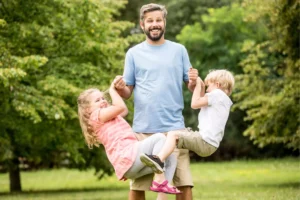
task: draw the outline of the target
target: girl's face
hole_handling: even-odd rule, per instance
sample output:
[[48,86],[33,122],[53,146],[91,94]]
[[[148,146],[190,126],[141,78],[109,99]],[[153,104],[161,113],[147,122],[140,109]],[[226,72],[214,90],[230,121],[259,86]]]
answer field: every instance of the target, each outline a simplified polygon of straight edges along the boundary
[[219,87],[219,83],[217,82],[215,83],[209,82],[206,84],[207,86],[206,92],[208,93],[214,90],[214,89],[218,89]]
[[108,106],[108,102],[107,101],[104,97],[102,92],[98,91],[97,91],[93,93],[92,93],[90,97],[90,102],[91,110],[93,110],[99,108],[104,108]]

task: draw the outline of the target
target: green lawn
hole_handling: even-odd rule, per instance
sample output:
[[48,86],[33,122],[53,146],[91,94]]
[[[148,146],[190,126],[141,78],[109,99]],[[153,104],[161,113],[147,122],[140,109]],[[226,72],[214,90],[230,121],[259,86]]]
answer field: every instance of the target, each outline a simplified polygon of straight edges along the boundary
[[[255,160],[247,161],[217,162],[219,163],[192,163],[191,167],[195,186],[193,190],[194,200],[292,200],[300,200],[300,160],[293,158],[286,158],[284,159],[265,160],[259,161]],[[76,170],[61,169],[59,170],[28,172],[21,173],[23,193],[19,194],[8,194],[9,189],[8,174],[0,174],[0,199],[3,200],[95,200],[110,200],[114,200],[127,199],[129,182],[118,182],[115,176],[109,177],[98,181],[91,171],[80,172]],[[155,199],[155,193],[151,192],[146,192],[147,199]],[[174,196],[169,195],[171,200],[175,199]]]

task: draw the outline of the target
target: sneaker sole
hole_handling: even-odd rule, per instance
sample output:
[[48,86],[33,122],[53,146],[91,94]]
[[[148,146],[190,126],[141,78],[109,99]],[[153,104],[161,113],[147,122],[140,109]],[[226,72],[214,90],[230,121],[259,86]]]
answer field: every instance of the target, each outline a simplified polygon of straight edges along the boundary
[[149,158],[149,157],[144,154],[143,153],[140,157],[141,162],[145,165],[151,168],[154,172],[155,173],[159,174],[163,173],[163,169],[156,163]]

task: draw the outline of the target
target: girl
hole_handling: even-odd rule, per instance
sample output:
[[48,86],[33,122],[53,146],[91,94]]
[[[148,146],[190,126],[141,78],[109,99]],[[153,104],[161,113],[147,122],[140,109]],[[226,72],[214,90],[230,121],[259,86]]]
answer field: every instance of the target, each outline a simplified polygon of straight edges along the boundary
[[89,89],[82,92],[78,98],[78,112],[80,123],[85,140],[89,148],[102,144],[105,148],[106,153],[109,160],[113,166],[116,174],[119,180],[134,179],[138,178],[147,174],[155,173],[154,179],[150,188],[151,191],[173,194],[179,194],[180,192],[177,188],[167,183],[172,180],[176,165],[176,159],[174,155],[172,155],[166,160],[165,173],[161,173],[163,172],[164,165],[157,165],[155,164],[149,167],[145,166],[141,161],[139,155],[143,153],[150,154],[157,154],[161,149],[166,139],[165,134],[156,134],[142,141],[137,140],[130,126],[123,118],[128,112],[127,108],[123,100],[119,95],[112,84],[109,91],[112,101],[112,105],[109,105],[102,92],[97,89]]

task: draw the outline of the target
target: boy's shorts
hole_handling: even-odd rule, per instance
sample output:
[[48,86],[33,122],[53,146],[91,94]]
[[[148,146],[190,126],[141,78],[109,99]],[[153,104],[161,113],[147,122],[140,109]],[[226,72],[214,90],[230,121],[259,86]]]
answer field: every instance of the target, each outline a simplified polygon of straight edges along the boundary
[[[178,159],[177,166],[173,179],[173,182],[176,187],[188,186],[193,187],[193,183],[190,168],[190,162],[189,151],[186,149],[179,149],[175,148],[174,152]],[[137,179],[133,180],[130,181],[130,190],[134,190],[145,191],[149,190],[150,187],[152,183],[153,178],[153,174],[149,174],[149,175],[144,176]],[[142,140],[152,135],[152,134],[137,133],[136,136],[138,140]],[[179,131],[183,132],[188,131],[184,129]]]
[[168,133],[172,134],[176,134],[178,137],[177,148],[182,149],[189,149],[189,150],[194,152],[200,156],[202,157],[206,157],[209,156],[214,153],[217,149],[217,148],[208,143],[204,140],[203,139],[199,132],[195,131],[195,132],[189,129],[188,130],[188,131],[181,132],[183,131],[172,131]]

